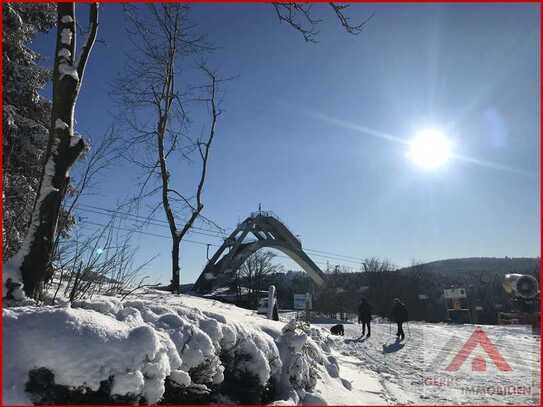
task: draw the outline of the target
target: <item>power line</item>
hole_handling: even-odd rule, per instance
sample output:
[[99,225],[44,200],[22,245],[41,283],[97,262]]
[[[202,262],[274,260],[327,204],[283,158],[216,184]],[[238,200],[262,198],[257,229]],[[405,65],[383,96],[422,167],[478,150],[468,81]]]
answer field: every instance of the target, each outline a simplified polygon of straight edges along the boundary
[[[335,261],[340,261],[358,265],[362,264],[361,263],[360,261],[345,259],[338,258],[322,255],[314,253],[309,253],[313,256],[327,259]],[[307,251],[307,249],[304,249],[304,251]]]
[[[149,218],[125,212],[103,208],[95,207],[87,205],[80,205],[79,209],[85,212],[89,212],[99,214],[101,215],[118,214],[133,218],[152,225],[161,227],[165,227],[169,228],[169,225],[167,221],[159,220],[160,219]],[[204,231],[211,232],[211,234],[194,230],[190,230],[191,233],[195,233],[205,235],[210,237],[214,237],[222,239],[226,236],[226,234],[220,235],[215,232],[211,230],[193,226],[190,228]],[[92,208],[92,209],[85,208],[87,207]]]
[[[359,265],[361,260],[350,256],[344,256],[340,257],[335,255],[323,255],[318,253],[332,253],[310,249],[303,249],[306,251],[316,253],[310,253],[314,256],[331,260],[336,261],[341,261],[349,263],[353,263]],[[193,233],[215,238],[219,239],[223,239],[223,236],[196,231],[191,231],[188,233]],[[155,226],[159,227],[163,227],[169,229],[169,225],[149,220],[145,223]],[[88,212],[102,215],[106,215],[107,213],[90,209],[81,208],[84,212]],[[133,215],[126,214],[128,217]],[[348,258],[341,258],[346,257]],[[350,260],[355,259],[357,260]]]
[[[135,233],[137,233],[149,236],[171,239],[171,236],[163,235],[150,232],[144,232],[140,230],[124,228],[120,226],[106,225],[90,221],[87,221],[88,224],[101,227],[110,227],[114,229]],[[216,247],[220,247],[220,245],[206,242],[196,241],[188,239],[184,239],[181,241],[189,243],[202,245],[206,246],[208,245]]]
[[335,257],[339,257],[351,259],[356,260],[359,262],[363,261],[363,259],[359,257],[344,255],[338,254],[336,253],[319,250],[313,249],[303,249],[306,251],[318,253],[333,255]]
[[[147,224],[159,227],[169,228],[169,225],[165,224],[162,224],[162,222],[151,220],[146,220],[148,221],[143,221]],[[223,239],[223,236],[201,232],[197,231],[189,230],[189,233],[193,233],[216,238]],[[103,215],[108,215],[108,213],[107,212],[97,211],[92,209],[80,208],[81,211]],[[127,214],[126,216],[133,216],[128,214]],[[144,226],[144,224],[143,223],[140,227]]]
[[[327,263],[320,261],[314,261],[314,263],[315,263],[322,266],[328,266],[328,263]],[[284,258],[289,260],[293,260],[290,257],[282,255],[275,255],[280,258]],[[352,268],[352,266],[343,264],[339,264],[341,265],[350,268]]]
[[[151,218],[139,215],[133,214],[129,212],[125,212],[113,209],[105,208],[84,204],[79,204],[78,206],[79,208],[84,207],[105,212],[128,216],[134,218],[140,219],[146,221],[150,221],[165,224],[169,226],[168,222],[164,220],[153,218]],[[203,228],[195,226],[193,226],[190,228],[210,232],[215,232],[212,230]],[[218,227],[220,230],[226,230],[222,227]],[[223,232],[219,232],[225,235],[227,234]]]
[[[170,228],[168,222],[160,219],[146,217],[122,211],[84,204],[80,204],[79,208],[84,211],[101,215],[116,214],[123,215],[135,219],[141,220],[154,226]],[[345,255],[316,249],[304,248],[304,251],[309,252],[314,256],[327,259],[335,262],[340,261],[359,265],[364,260],[359,257]],[[219,239],[224,239],[226,236],[226,232],[221,235],[212,230],[194,226],[190,229],[196,229],[189,232]],[[137,230],[126,230],[129,231],[144,234],[151,236],[167,238],[171,239],[171,236],[160,235],[149,232],[145,232]],[[192,242],[192,241],[185,239],[182,241]],[[210,245],[220,247],[220,245],[212,244]],[[200,244],[207,244],[209,243],[197,242]],[[96,225],[100,227],[105,225]],[[93,222],[86,221],[90,224]],[[328,264],[320,262],[320,264]],[[284,256],[282,257],[289,258]]]
[[[136,229],[131,229],[113,225],[107,225],[90,221],[85,222],[90,225],[102,227],[110,227],[114,229],[128,232],[133,233],[137,233],[148,236],[163,238],[167,239],[171,239],[171,236],[154,233],[150,232],[146,232]],[[201,245],[206,246],[220,247],[220,245],[207,242],[196,241],[188,239],[183,239],[182,242]],[[276,255],[277,257],[292,260],[290,257],[282,255]],[[320,261],[315,261],[315,264],[326,265],[328,264]]]

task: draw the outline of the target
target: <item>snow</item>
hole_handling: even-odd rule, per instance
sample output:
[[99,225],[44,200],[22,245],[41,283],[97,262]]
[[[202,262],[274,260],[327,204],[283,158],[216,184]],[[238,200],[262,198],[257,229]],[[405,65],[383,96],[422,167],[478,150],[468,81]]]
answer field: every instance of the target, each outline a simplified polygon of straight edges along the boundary
[[140,394],[143,390],[145,382],[144,375],[139,371],[134,372],[128,372],[115,375],[111,392],[112,395],[128,395],[130,394],[135,395]]
[[73,78],[75,81],[79,81],[79,78],[77,70],[75,66],[68,63],[63,62],[61,63],[60,63],[58,67],[60,76],[60,80],[62,80],[65,76],[69,76]]
[[[55,165],[54,161],[50,158],[46,164],[45,169],[45,175],[52,176],[50,177],[54,176],[55,172]],[[43,189],[49,189],[49,187],[47,184],[46,187]]]
[[[455,325],[412,322],[405,329],[407,335],[405,341],[397,342],[395,336],[395,327],[385,323],[373,323],[371,338],[360,338],[361,325],[345,324],[345,337],[335,337],[332,347],[339,352],[338,360],[342,377],[350,381],[353,387],[351,393],[361,392],[371,405],[379,400],[371,401],[371,397],[385,400],[391,404],[427,404],[431,405],[454,404],[525,404],[538,403],[540,395],[539,381],[540,371],[540,339],[538,335],[533,335],[529,326],[481,326],[484,331],[512,368],[512,372],[499,372],[489,360],[486,372],[472,372],[470,362],[457,372],[445,372],[444,368],[477,328],[474,324]],[[519,386],[523,389],[530,388],[530,393],[520,394],[507,394],[506,389]],[[341,399],[343,394],[330,394],[335,404],[345,404]],[[470,357],[487,356],[477,348]],[[357,388],[362,380],[366,384],[362,390]],[[319,324],[328,330],[333,324]],[[469,392],[472,387],[485,392]]]
[[180,370],[176,370],[171,373],[170,378],[172,380],[178,384],[180,386],[185,387],[191,384],[191,380],[190,375],[186,372]]
[[61,19],[61,22],[66,24],[68,23],[72,23],[74,21],[72,17],[68,15],[64,15]]
[[[5,288],[8,281],[9,281],[13,284],[17,284],[19,286],[13,290],[12,295],[15,301],[22,301],[26,298],[22,289],[22,278],[19,263],[8,262],[4,263],[2,273],[3,281],[3,285]],[[4,288],[4,293],[6,291]]]
[[115,316],[119,314],[119,318],[124,321],[125,320],[129,320],[130,316],[139,315],[139,311],[129,308],[124,308],[121,302],[118,298],[114,297],[101,296],[92,300],[80,300],[73,303],[73,307],[81,308],[90,310],[94,310],[100,313],[111,316]]
[[[84,385],[92,390],[98,390],[101,381],[112,375],[122,374],[114,387],[118,394],[126,394],[125,390],[133,390],[141,374],[145,371],[145,380],[157,378],[164,379],[170,372],[171,365],[176,366],[181,362],[172,356],[171,350],[173,346],[167,337],[158,333],[150,327],[145,325],[131,328],[129,325],[97,312],[83,309],[46,307],[42,308],[22,307],[14,310],[4,309],[4,352],[18,357],[6,357],[4,362],[5,398],[6,403],[24,404],[30,401],[24,391],[24,385],[28,371],[36,367],[45,367],[55,374],[55,383],[75,387]],[[150,398],[149,402],[156,402],[159,398]],[[155,395],[152,389],[146,393]]]
[[[264,388],[271,379],[280,385],[276,398],[301,400],[320,397],[315,387],[319,377],[327,378],[338,387],[344,388],[335,368],[334,378],[328,374],[335,362],[319,345],[328,336],[298,322],[284,323],[265,319],[254,312],[219,302],[191,296],[176,296],[159,291],[147,289],[123,302],[113,296],[75,302],[73,306],[15,307],[4,310],[4,393],[6,402],[23,404],[31,402],[30,397],[24,390],[29,371],[42,366],[54,373],[55,383],[76,388],[84,387],[96,391],[104,380],[113,377],[112,395],[142,395],[148,403],[158,402],[164,394],[166,376],[180,387],[195,386],[204,389],[224,383],[226,367],[232,376],[241,379],[247,375],[254,377],[258,385]],[[219,399],[229,399],[229,394],[222,394]],[[226,359],[221,359],[225,354],[231,355]]]
[[337,380],[332,380],[327,378],[322,382],[317,384],[315,393],[311,393],[309,400],[305,399],[304,404],[314,404],[311,399],[316,395],[328,404],[339,405],[351,405],[356,403],[360,403],[359,400],[363,400],[363,404],[372,405],[376,405],[391,404],[385,393],[384,388],[380,385],[378,376],[366,370],[361,362],[354,358],[341,358],[341,372],[343,379],[340,384]]
[[[50,192],[59,190],[52,185],[52,180],[55,173],[55,164],[51,155],[46,163],[44,171],[44,175],[36,204],[37,210],[32,213],[32,218],[30,226],[21,246],[17,253],[11,258],[7,262],[3,263],[3,286],[7,288],[6,284],[10,279],[12,284],[18,285],[11,293],[12,297],[17,301],[21,301],[25,300],[25,295],[22,289],[22,277],[20,269],[24,259],[30,250],[30,246],[34,239],[34,235],[39,225],[39,208],[41,203]],[[3,293],[6,294],[8,290],[4,289]],[[57,147],[53,146],[53,149]]]
[[73,34],[71,29],[65,28],[61,31],[61,43],[66,45],[70,45],[72,41]]
[[68,128],[69,127],[68,124],[61,120],[62,119],[57,118],[55,121],[55,128],[58,129],[64,130]]
[[[539,340],[523,327],[483,327],[501,352],[507,349],[507,359],[516,374],[509,377],[495,375],[474,377],[475,383],[505,386],[521,383],[527,378],[534,379],[536,395],[515,395],[507,399],[497,394],[484,396],[463,394],[454,388],[426,386],[427,377],[432,374],[432,363],[452,335],[457,335],[462,344],[474,330],[473,325],[458,326],[416,323],[410,324],[405,342],[396,343],[386,323],[372,323],[372,337],[367,340],[359,337],[359,325],[345,324],[345,337],[330,336],[328,324],[309,324],[296,320],[285,322],[268,320],[255,312],[213,300],[186,295],[176,295],[152,289],[143,289],[123,301],[116,297],[102,296],[77,302],[71,306],[23,306],[4,309],[4,398],[7,403],[28,404],[32,397],[23,390],[30,370],[43,367],[54,373],[55,383],[78,388],[98,389],[102,381],[112,377],[111,395],[144,397],[148,403],[156,403],[164,396],[166,378],[180,388],[198,389],[205,393],[219,389],[211,402],[240,402],[220,386],[228,380],[236,379],[241,382],[252,376],[251,385],[264,386],[271,382],[276,383],[272,404],[332,404],[336,405],[431,404],[530,403],[539,396]],[[463,378],[472,373],[461,372]]]
[[80,142],[81,138],[80,136],[74,135],[70,137],[70,147],[72,147],[76,145]]
[[71,57],[71,51],[66,48],[61,48],[57,54],[58,57],[67,59]]

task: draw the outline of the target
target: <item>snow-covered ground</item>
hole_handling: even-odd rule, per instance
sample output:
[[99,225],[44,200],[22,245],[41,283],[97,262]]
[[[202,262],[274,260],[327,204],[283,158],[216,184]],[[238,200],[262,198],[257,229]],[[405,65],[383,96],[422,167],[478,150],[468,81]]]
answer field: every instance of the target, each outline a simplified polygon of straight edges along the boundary
[[466,360],[457,371],[446,371],[447,366],[476,330],[473,325],[454,326],[443,324],[410,323],[405,342],[396,342],[388,324],[373,324],[371,339],[361,339],[359,325],[345,324],[345,337],[329,336],[330,323],[315,323],[310,327],[291,319],[296,313],[282,314],[282,321],[270,321],[254,312],[216,301],[187,295],[175,296],[161,291],[146,289],[122,301],[114,297],[98,297],[90,301],[47,307],[22,306],[4,309],[4,404],[18,404],[36,401],[36,394],[30,396],[25,390],[29,370],[43,367],[53,373],[55,384],[93,391],[105,391],[112,401],[124,402],[138,400],[154,403],[166,398],[174,404],[195,402],[194,395],[210,402],[248,402],[247,394],[262,396],[261,401],[277,404],[332,404],[339,405],[420,404],[505,404],[536,403],[539,398],[539,339],[524,327],[484,326],[483,331],[510,369],[504,372],[498,371],[479,344],[466,355]]
[[[346,378],[353,373],[376,379],[372,384],[372,394],[393,404],[411,403],[436,405],[443,404],[539,404],[540,390],[540,337],[532,334],[531,328],[524,326],[480,326],[481,332],[473,325],[454,325],[410,322],[406,330],[406,340],[396,342],[395,326],[384,323],[372,324],[372,336],[367,339],[360,337],[361,329],[359,324],[345,324],[345,337],[335,337],[334,348],[339,352],[338,361]],[[478,342],[471,353],[465,344],[470,337],[484,340],[481,331],[495,347],[496,351],[491,353],[501,355],[507,364],[501,367],[506,371],[501,371]],[[456,370],[450,371],[446,370],[458,353],[466,356],[465,362]],[[484,360],[483,369],[474,369],[472,363],[478,356]],[[332,324],[319,324],[318,326],[329,329]]]
[[[266,402],[280,404],[385,404],[386,399],[378,395],[379,380],[373,373],[339,366],[337,357],[342,356],[331,346],[334,342],[326,330],[308,326],[294,320],[288,323],[268,320],[254,312],[216,301],[186,295],[176,296],[161,291],[146,289],[122,301],[114,297],[98,297],[93,300],[55,306],[16,306],[4,309],[4,338],[3,395],[5,404],[26,404],[37,401],[69,404],[76,397],[86,397],[90,394],[109,397],[104,401],[156,403],[167,398],[173,404],[193,404],[198,401],[229,403]],[[30,372],[42,368],[32,389],[40,389],[31,395],[25,390]],[[53,388],[49,378],[54,374],[54,384],[63,387],[50,392],[43,386]],[[77,392],[71,399],[57,399],[66,395],[65,389]]]

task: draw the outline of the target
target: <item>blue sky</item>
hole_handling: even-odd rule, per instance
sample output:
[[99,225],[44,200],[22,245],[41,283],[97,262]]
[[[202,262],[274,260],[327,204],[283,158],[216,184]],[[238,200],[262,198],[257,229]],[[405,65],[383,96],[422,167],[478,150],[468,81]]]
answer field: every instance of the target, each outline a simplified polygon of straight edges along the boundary
[[[225,76],[237,76],[226,85],[216,142],[213,148],[205,194],[205,215],[230,230],[261,204],[279,215],[307,247],[363,258],[377,256],[404,267],[414,259],[422,261],[475,256],[538,256],[540,252],[539,216],[540,188],[540,67],[539,8],[537,4],[456,4],[354,5],[348,10],[354,20],[376,14],[360,36],[346,35],[325,5],[315,5],[315,13],[323,18],[317,44],[307,44],[299,34],[277,20],[271,5],[212,4],[192,6],[192,19],[218,49],[208,57],[208,64]],[[122,11],[118,5],[102,5],[99,39],[90,61],[76,111],[77,130],[97,142],[112,123],[115,107],[109,95],[111,81],[124,70],[126,41]],[[455,159],[435,170],[421,169],[405,158],[407,143],[420,128],[440,127],[453,142],[455,153],[478,163]],[[135,191],[135,169],[121,163],[104,175],[86,204],[112,208]],[[158,254],[147,273],[163,282],[169,281],[170,247],[169,239],[140,235],[134,239],[140,260]],[[182,247],[182,283],[194,281],[206,263],[206,246],[186,242]],[[198,168],[174,162],[171,175],[180,188],[189,187]],[[33,45],[44,53],[44,65],[50,63],[54,44],[50,35],[38,37]],[[188,239],[218,244],[220,239],[194,234]],[[167,228],[149,227],[145,231],[168,236]],[[195,114],[194,132],[202,129],[201,115]],[[104,219],[89,213],[82,213],[98,223]],[[356,265],[331,259],[332,264]],[[87,6],[77,5],[84,17]]]

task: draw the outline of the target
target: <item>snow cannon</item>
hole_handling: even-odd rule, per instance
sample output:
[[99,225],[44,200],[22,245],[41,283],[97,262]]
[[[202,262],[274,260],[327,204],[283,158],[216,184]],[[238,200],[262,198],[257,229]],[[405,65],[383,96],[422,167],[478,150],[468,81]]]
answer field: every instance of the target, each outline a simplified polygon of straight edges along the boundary
[[[539,285],[536,279],[532,275],[518,274],[506,274],[503,283],[503,287],[507,294],[512,297],[512,306],[518,310],[509,316],[515,316],[520,320],[525,319],[532,327],[533,334],[539,334],[539,323],[540,319],[539,306]],[[498,313],[498,321],[502,316],[505,317],[506,313]]]
[[514,297],[518,297],[522,299],[528,300],[532,299],[537,296],[539,290],[539,286],[537,281],[534,277],[530,275],[520,274],[506,274],[504,279],[503,286],[504,290],[510,295]]

